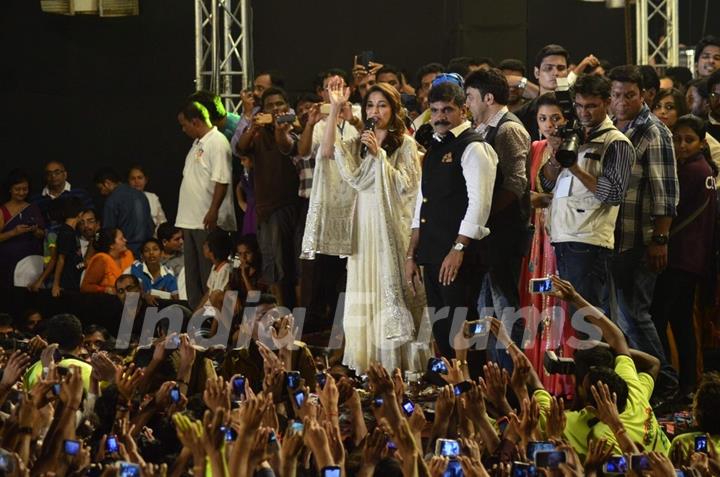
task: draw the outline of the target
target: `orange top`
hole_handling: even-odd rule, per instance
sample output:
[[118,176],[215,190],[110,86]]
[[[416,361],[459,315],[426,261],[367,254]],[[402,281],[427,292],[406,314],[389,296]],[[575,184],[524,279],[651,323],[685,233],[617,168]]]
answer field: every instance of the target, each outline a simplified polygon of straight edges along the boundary
[[81,292],[100,293],[104,293],[109,286],[114,288],[116,279],[134,262],[134,255],[130,250],[126,250],[120,257],[120,266],[109,254],[101,252],[93,255],[88,264],[80,288]]

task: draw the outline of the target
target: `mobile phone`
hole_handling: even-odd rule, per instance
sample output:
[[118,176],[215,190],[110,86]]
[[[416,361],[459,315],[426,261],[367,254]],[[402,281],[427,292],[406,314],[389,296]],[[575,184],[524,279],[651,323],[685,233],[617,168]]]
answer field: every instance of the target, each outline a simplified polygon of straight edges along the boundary
[[300,390],[297,390],[293,395],[293,397],[297,407],[301,408],[305,400],[305,396],[304,391]]
[[559,464],[566,462],[566,456],[565,452],[561,451],[538,451],[535,455],[535,466],[539,468],[544,468],[555,469],[559,468]]
[[231,442],[236,440],[237,438],[237,432],[230,426],[221,426],[220,429],[224,434],[224,440],[227,442]]
[[321,372],[316,374],[316,381],[320,388],[321,389],[323,389],[327,380],[327,377],[325,373]]
[[172,402],[172,403],[176,403],[180,402],[181,396],[180,389],[176,386],[174,386],[170,391],[170,398]]
[[479,320],[471,321],[466,323],[466,336],[469,337],[479,336],[486,335],[489,331],[490,327],[487,319],[483,319]]
[[705,435],[695,436],[695,452],[704,453],[708,453],[708,447],[707,436]]
[[268,447],[273,451],[278,451],[279,449],[279,444],[277,440],[277,437],[274,431],[271,431],[268,438]]
[[472,383],[468,381],[464,381],[454,385],[454,393],[457,397],[458,396],[468,391],[472,388]]
[[276,121],[278,124],[293,123],[294,123],[296,119],[296,115],[292,113],[285,113],[287,114],[282,114],[277,116]]
[[449,459],[446,469],[443,474],[443,477],[464,477],[464,476],[460,462],[457,460],[454,459],[450,460]]
[[374,61],[375,57],[374,52],[369,50],[365,50],[360,52],[357,56],[358,63],[368,69],[370,68],[370,62]]
[[630,468],[634,471],[641,471],[650,470],[650,462],[648,456],[644,454],[634,454],[630,456]]
[[272,124],[273,120],[273,118],[272,114],[266,113],[260,113],[255,116],[255,123],[259,125],[267,125]]
[[106,452],[111,454],[113,453],[117,453],[119,452],[119,448],[117,440],[117,437],[114,435],[109,435],[106,440]]
[[457,440],[449,439],[437,439],[435,449],[435,455],[439,456],[448,457],[457,457],[460,453],[460,445]]
[[388,439],[387,444],[387,449],[392,450],[397,450],[397,446],[396,445],[392,440]]
[[302,433],[304,429],[304,424],[301,422],[295,421],[291,423],[290,429],[293,431],[297,433]]
[[117,462],[119,470],[119,477],[140,477],[140,469],[139,465],[124,461]]
[[243,397],[245,394],[245,377],[241,375],[233,378],[232,383],[232,391],[235,396],[239,397]]
[[170,342],[171,342],[173,346],[171,347],[174,349],[179,347],[180,345],[180,339],[179,335],[174,335],[173,337],[172,335]]
[[448,369],[444,362],[439,358],[430,358],[428,362],[428,370],[435,373],[442,374],[448,374]]
[[3,475],[7,475],[13,473],[15,469],[14,468],[14,460],[13,456],[4,449],[0,448],[0,472],[3,472]]
[[374,407],[379,408],[383,405],[384,401],[385,400],[381,397],[377,396],[373,398],[373,403]]
[[52,391],[55,396],[59,396],[61,391],[61,384],[57,383],[52,385]]
[[621,456],[611,456],[603,466],[603,472],[606,474],[624,474],[629,471],[629,468],[627,460],[625,456],[619,455]]
[[499,432],[501,436],[503,435],[509,423],[509,419],[505,416],[501,416],[496,422]]
[[326,466],[328,467],[324,467],[321,471],[321,477],[341,477],[341,471],[340,467],[336,466]]
[[70,440],[66,439],[65,441],[64,439],[64,450],[65,454],[74,456],[75,454],[76,456],[80,449],[80,442],[75,440]]
[[412,415],[414,413],[415,407],[414,403],[409,399],[405,398],[402,403],[402,408],[404,412],[408,417]]
[[286,383],[288,388],[293,390],[298,388],[300,384],[300,375],[299,371],[289,371],[286,376]]
[[529,292],[533,294],[543,294],[548,293],[553,291],[551,277],[535,279],[530,279],[529,284]]
[[516,461],[512,463],[511,472],[511,477],[537,477],[537,471],[534,465],[530,463],[524,462]]
[[552,442],[546,441],[532,441],[528,443],[526,451],[527,458],[532,461],[535,461],[535,456],[538,451],[554,451],[556,447]]

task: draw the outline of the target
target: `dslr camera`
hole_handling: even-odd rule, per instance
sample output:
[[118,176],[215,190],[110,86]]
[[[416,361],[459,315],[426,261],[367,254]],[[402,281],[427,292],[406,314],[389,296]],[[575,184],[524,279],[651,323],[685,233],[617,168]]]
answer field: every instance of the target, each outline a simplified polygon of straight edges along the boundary
[[566,124],[558,131],[558,136],[562,137],[562,142],[556,153],[555,158],[563,167],[567,168],[573,166],[576,162],[578,158],[578,150],[582,142],[584,135],[583,130],[576,117],[573,103],[567,78],[557,78],[557,87],[555,94],[564,116],[567,120]]

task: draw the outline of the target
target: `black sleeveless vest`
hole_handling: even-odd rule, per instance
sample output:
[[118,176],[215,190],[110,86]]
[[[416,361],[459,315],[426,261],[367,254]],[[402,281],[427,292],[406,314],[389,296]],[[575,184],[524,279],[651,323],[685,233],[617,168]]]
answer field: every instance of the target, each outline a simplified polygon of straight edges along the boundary
[[450,140],[446,143],[435,143],[425,156],[423,164],[421,187],[423,198],[420,213],[419,240],[415,258],[419,264],[440,264],[451,249],[457,237],[460,225],[465,215],[468,204],[468,192],[461,164],[461,158],[467,146],[473,142],[482,142],[482,137],[474,132],[472,128],[468,128],[456,138]]

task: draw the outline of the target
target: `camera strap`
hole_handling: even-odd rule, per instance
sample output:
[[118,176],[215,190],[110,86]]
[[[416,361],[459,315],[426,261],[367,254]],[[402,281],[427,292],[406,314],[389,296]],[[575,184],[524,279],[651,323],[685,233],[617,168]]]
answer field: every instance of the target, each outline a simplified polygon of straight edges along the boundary
[[591,142],[595,139],[615,129],[615,127],[610,127],[603,129],[599,130],[592,133],[587,137],[585,142]]

